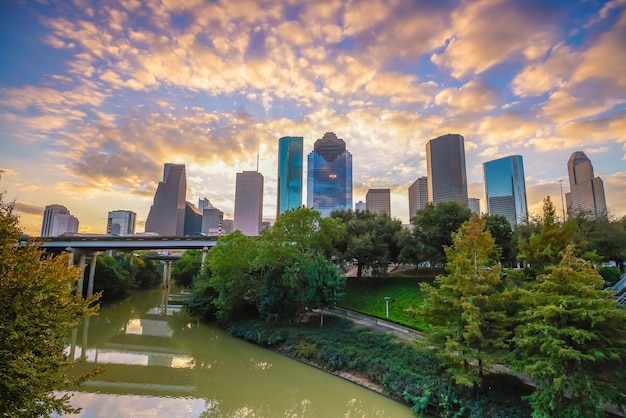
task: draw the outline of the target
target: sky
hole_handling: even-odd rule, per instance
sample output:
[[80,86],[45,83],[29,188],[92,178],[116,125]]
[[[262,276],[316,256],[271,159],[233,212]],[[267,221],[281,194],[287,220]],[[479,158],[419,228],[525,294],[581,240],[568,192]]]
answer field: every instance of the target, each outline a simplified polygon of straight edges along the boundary
[[616,216],[626,216],[626,0],[478,0],[474,1],[362,0],[351,1],[267,0],[144,0],[92,1],[0,0],[0,191],[15,202],[25,233],[39,235],[45,205],[64,204],[80,221],[80,233],[105,233],[107,213],[112,210],[131,210],[137,213],[137,231],[141,233],[165,163],[185,163],[188,183],[187,200],[195,204],[205,196],[232,220],[236,172],[256,169],[259,149],[258,169],[264,176],[264,219],[275,218],[278,137],[304,136],[304,159],[326,131],[342,137],[353,157],[353,202],[364,201],[368,188],[391,188],[393,216],[408,224],[408,186],[426,173],[425,144],[431,139],[451,132],[464,135],[469,196],[479,198],[485,211],[482,163],[514,154],[523,156],[529,211],[538,214],[546,195],[561,209],[561,194],[569,191],[567,160],[574,151],[584,151],[603,180],[608,208]]

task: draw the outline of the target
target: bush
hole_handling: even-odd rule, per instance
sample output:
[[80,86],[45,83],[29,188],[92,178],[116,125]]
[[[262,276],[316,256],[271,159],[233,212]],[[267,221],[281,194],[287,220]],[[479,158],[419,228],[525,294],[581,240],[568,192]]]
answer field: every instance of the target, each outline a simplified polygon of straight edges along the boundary
[[620,279],[620,272],[619,268],[615,267],[599,267],[598,271],[605,281],[605,287],[611,287],[617,283]]

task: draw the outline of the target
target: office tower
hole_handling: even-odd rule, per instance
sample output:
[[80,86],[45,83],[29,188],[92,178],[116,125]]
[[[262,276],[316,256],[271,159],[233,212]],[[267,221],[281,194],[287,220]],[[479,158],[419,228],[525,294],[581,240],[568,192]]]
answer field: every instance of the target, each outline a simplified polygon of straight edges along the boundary
[[467,180],[466,171],[464,145],[464,137],[458,134],[447,134],[431,140],[426,144],[427,162],[428,201],[435,205],[443,201],[455,201],[466,207],[468,206]]
[[202,234],[214,236],[218,235],[222,233],[223,216],[223,212],[212,205],[209,200],[205,198],[206,199],[201,200],[199,205],[202,209],[202,226],[201,230]]
[[358,201],[360,202],[355,203],[355,211],[365,211],[367,208],[366,203],[362,201]]
[[193,236],[200,235],[201,231],[202,223],[202,214],[196,206],[189,202],[185,202],[185,213],[184,220],[183,235],[188,236]]
[[224,234],[228,234],[234,231],[234,223],[232,219],[223,219],[222,224],[220,235]]
[[106,233],[113,235],[130,235],[135,233],[136,217],[136,213],[131,211],[121,210],[116,210],[108,212]]
[[283,137],[279,139],[278,158],[277,202],[277,217],[288,209],[302,207],[303,172],[303,137]]
[[478,215],[480,215],[480,199],[476,198],[468,198],[468,206],[472,213]]
[[390,189],[369,189],[366,195],[366,209],[373,213],[383,213],[391,216]]
[[523,163],[522,157],[518,155],[514,155],[483,163],[484,180],[486,196],[487,214],[492,215],[504,215],[513,227],[527,221],[528,212]]
[[53,218],[51,231],[50,236],[54,237],[62,235],[69,233],[77,233],[79,226],[79,220],[74,216],[68,213],[64,214],[56,213]]
[[569,177],[570,192],[566,194],[567,209],[568,213],[575,213],[579,212],[590,218],[595,218],[607,216],[607,209],[602,178],[594,176],[594,171],[590,159],[581,151],[575,151],[571,156],[567,164]]
[[420,177],[408,188],[409,202],[409,220],[411,220],[415,215],[417,211],[427,206],[428,202],[428,182],[427,177]]
[[241,173],[237,173],[236,178],[235,204],[234,213],[234,229],[239,230],[247,236],[258,236],[262,225],[263,197],[263,183],[264,179],[261,173],[254,171],[244,171]]
[[184,231],[185,208],[186,202],[186,189],[187,185],[186,180],[185,165],[166,163],[164,167],[164,172],[163,181],[160,182],[156,191],[153,204],[149,211],[145,226],[145,232],[155,232],[162,236],[182,236]]
[[313,151],[308,155],[307,184],[307,206],[320,212],[323,217],[329,216],[332,211],[337,209],[348,210],[352,208],[352,156],[346,149],[346,143],[331,132],[326,132],[323,137],[315,142]]
[[43,215],[41,233],[41,237],[48,237],[53,236],[52,231],[54,216],[57,214],[70,214],[70,212],[65,206],[57,204],[52,204],[45,207]]

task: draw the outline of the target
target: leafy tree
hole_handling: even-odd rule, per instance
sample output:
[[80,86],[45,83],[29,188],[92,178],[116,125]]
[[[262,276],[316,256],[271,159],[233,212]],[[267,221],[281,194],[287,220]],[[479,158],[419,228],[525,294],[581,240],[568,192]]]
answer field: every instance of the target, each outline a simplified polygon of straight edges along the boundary
[[452,247],[446,247],[447,262],[446,269],[449,274],[437,276],[436,281],[437,287],[422,282],[420,286],[425,298],[419,313],[431,326],[427,341],[438,348],[436,353],[458,384],[471,387],[480,385],[483,377],[483,371],[490,368],[496,361],[499,351],[507,348],[506,316],[499,295],[499,290],[501,271],[493,256],[492,248],[495,242],[489,231],[485,229],[485,221],[477,216],[473,216],[470,220],[463,224],[458,233],[454,234],[454,242]]
[[486,227],[490,232],[495,241],[495,245],[500,251],[500,259],[508,263],[514,263],[515,261],[513,256],[512,241],[512,228],[507,218],[502,215],[492,215],[484,214],[482,217],[485,223]]
[[175,284],[182,288],[191,288],[193,284],[193,278],[201,272],[202,250],[187,250],[182,255],[172,266],[172,274]]
[[133,262],[133,268],[136,286],[140,289],[145,289],[152,288],[162,283],[162,269],[159,268],[159,265],[152,260],[148,259],[143,259],[137,256]]
[[626,377],[624,360],[626,356],[626,312],[615,300],[612,292],[601,290],[604,282],[598,272],[582,259],[574,257],[574,248],[568,247],[558,265],[548,269],[548,273],[538,277],[534,285],[524,291],[521,300],[523,308],[519,315],[520,325],[516,328],[513,340],[516,347],[515,356],[512,363],[516,370],[528,374],[536,385],[536,390],[527,398],[534,410],[532,417],[604,417],[606,402],[626,408]]
[[444,264],[446,260],[444,247],[452,245],[452,233],[457,231],[461,225],[471,218],[471,210],[453,201],[445,201],[434,205],[430,203],[424,208],[417,211],[415,217],[412,218],[413,227],[411,236],[405,236],[401,259],[406,262],[418,263],[426,261],[430,261],[432,265]]
[[[334,306],[336,302],[342,299],[345,293],[346,278],[341,274],[333,263],[319,255],[307,261],[303,269],[306,282],[306,292],[304,300],[307,305],[312,308],[322,309],[330,306]],[[320,314],[320,324],[323,325],[323,310]]]
[[185,304],[185,308],[187,312],[193,315],[199,316],[205,319],[217,319],[217,309],[215,305],[215,301],[219,295],[217,291],[211,286],[211,270],[207,268],[198,275],[194,277],[194,281],[191,293],[189,298]]
[[[96,259],[96,273],[94,279],[94,284],[93,288],[94,292],[102,294],[102,301],[108,301],[117,300],[127,296],[132,289],[134,284],[129,270],[124,269],[118,262],[115,257],[103,255],[99,255]],[[86,295],[90,270],[90,265],[84,270],[83,291],[83,295]]]
[[214,302],[216,309],[216,317],[221,320],[226,320],[246,311],[248,307],[255,305],[260,285],[254,266],[254,262],[258,253],[258,245],[256,240],[246,236],[240,231],[235,231],[225,236],[220,237],[216,244],[209,252],[207,261],[210,272],[210,285],[217,291],[218,295]]
[[0,410],[3,416],[29,417],[48,416],[53,412],[64,413],[77,412],[69,404],[70,395],[55,395],[54,390],[60,390],[85,378],[73,379],[68,376],[68,372],[73,363],[64,353],[63,337],[68,330],[77,326],[80,318],[97,313],[97,306],[89,307],[97,302],[99,294],[85,300],[76,296],[76,283],[81,271],[77,267],[68,266],[68,255],[46,258],[37,242],[29,241],[16,246],[22,234],[12,204],[3,204],[0,193]]
[[556,217],[556,212],[553,204],[549,196],[544,199],[543,212],[543,221],[539,233],[531,233],[530,237],[526,240],[520,240],[519,247],[520,252],[518,257],[525,262],[536,275],[544,273],[549,266],[558,264],[562,253],[573,240],[576,233],[576,228],[574,222],[568,222],[564,224],[558,223]]
[[356,259],[357,265],[357,276],[361,277],[364,271],[368,271],[372,277],[387,277],[389,263],[397,262],[400,252],[400,233],[402,226],[400,221],[391,218],[385,214],[378,214],[367,211],[334,211],[330,216],[342,220],[346,225],[346,238],[340,247],[343,261],[351,262]]

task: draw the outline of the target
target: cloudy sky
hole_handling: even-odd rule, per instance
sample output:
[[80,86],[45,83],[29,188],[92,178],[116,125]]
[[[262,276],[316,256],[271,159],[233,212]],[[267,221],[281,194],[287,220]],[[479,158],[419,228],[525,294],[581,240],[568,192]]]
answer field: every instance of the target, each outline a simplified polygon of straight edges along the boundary
[[408,223],[407,187],[418,177],[426,175],[425,143],[446,132],[464,135],[470,196],[480,198],[484,210],[483,162],[513,154],[523,155],[530,211],[538,212],[543,198],[550,195],[560,208],[559,179],[563,179],[563,192],[569,191],[566,162],[573,151],[583,150],[604,182],[608,205],[613,214],[626,215],[626,0],[510,0],[444,1],[392,0],[320,1],[298,0],[145,0],[93,1],[0,0],[0,148],[1,190],[7,191],[5,199],[16,200],[26,233],[39,235],[43,208],[52,203],[64,204],[80,221],[80,232],[103,233],[109,210],[123,209],[137,212],[141,232],[165,162],[186,163],[188,181],[187,200],[195,203],[204,196],[232,218],[236,172],[256,168],[257,142],[260,149],[259,171],[265,176],[265,218],[274,218],[276,208],[277,139],[282,136],[304,136],[305,159],[315,140],[331,130],[344,140],[353,156],[354,201],[364,200],[368,188],[392,188],[392,215]]

